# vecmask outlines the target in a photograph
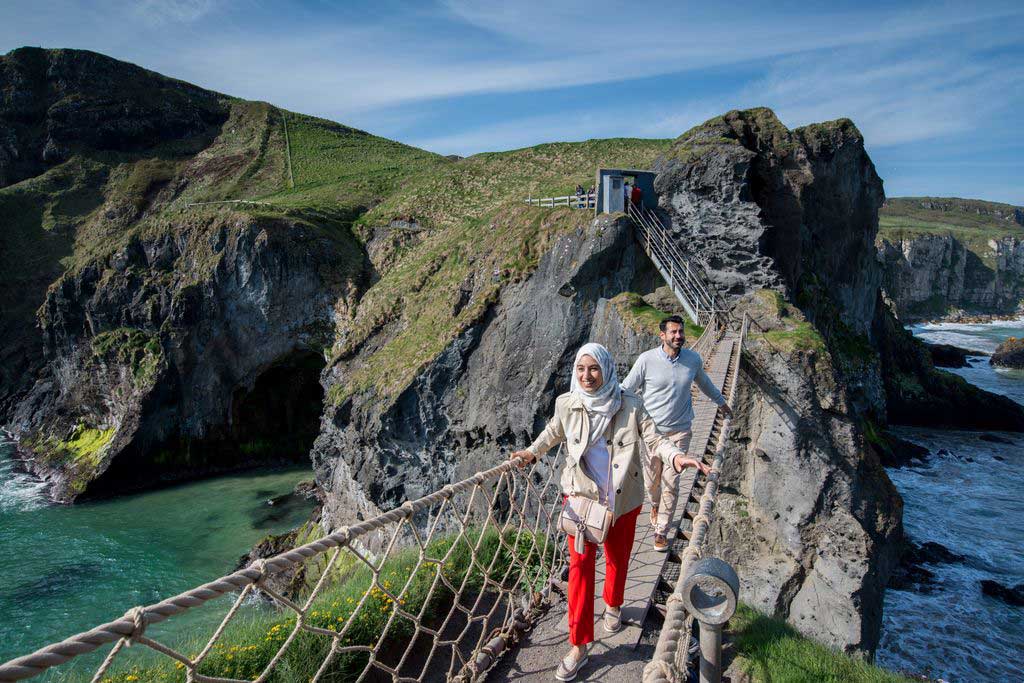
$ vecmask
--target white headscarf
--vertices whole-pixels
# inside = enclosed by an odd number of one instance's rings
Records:
[[[578,349],[573,365],[570,392],[580,399],[588,414],[590,426],[589,445],[602,437],[612,418],[621,407],[621,388],[617,378],[614,361],[609,351],[602,345],[595,343],[587,343]],[[595,392],[589,392],[583,389],[578,382],[575,369],[580,359],[584,355],[590,356],[597,361],[601,369],[604,382]]]

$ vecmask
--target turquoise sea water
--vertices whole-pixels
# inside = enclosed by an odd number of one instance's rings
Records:
[[[889,668],[925,672],[948,681],[1024,681],[1024,607],[1011,606],[981,593],[980,580],[993,579],[1010,586],[1024,582],[1024,433],[989,433],[1007,444],[982,439],[983,433],[898,427],[897,434],[928,448],[932,454],[923,466],[889,470],[889,474],[904,499],[904,525],[907,535],[918,543],[933,541],[967,557],[962,563],[924,565],[935,574],[935,585],[930,592],[888,590],[885,598],[883,634],[877,662]],[[939,324],[916,326],[911,330],[923,340],[990,352],[1007,336],[1024,336],[1024,320],[975,325]],[[1024,372],[992,369],[986,356],[977,356],[969,368],[950,370],[980,387],[1006,395],[1024,405]]]
[[[232,475],[105,501],[68,506],[47,505],[42,484],[16,469],[10,443],[0,442],[0,569],[0,662],[118,617],[133,606],[153,603],[233,571],[240,557],[266,534],[287,531],[308,519],[311,503],[293,496],[282,504],[268,505],[268,499],[291,492],[297,482],[311,476],[308,470],[299,468]],[[196,611],[196,616],[153,627],[160,635],[172,638],[184,631],[206,631],[227,608],[226,604]]]

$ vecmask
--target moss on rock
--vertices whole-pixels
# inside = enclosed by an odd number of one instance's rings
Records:
[[[132,375],[139,384],[146,384],[154,380],[163,361],[163,351],[158,337],[153,333],[136,328],[122,327],[96,335],[92,340],[91,345],[94,357],[115,360],[131,368]]]
[[[1012,368],[1024,368],[1024,338],[1009,337],[998,346],[990,359],[990,363],[993,365]]]
[[[660,332],[660,322],[673,314],[661,310],[647,303],[640,294],[633,292],[623,292],[610,300],[617,310],[624,321],[636,331],[650,333],[656,335]],[[683,315],[685,334],[688,340],[696,340],[703,332],[703,327],[695,324]]]
[[[755,299],[763,310],[768,315],[769,323],[773,328],[751,333],[752,338],[761,338],[783,351],[822,352],[826,350],[825,340],[815,326],[805,318],[799,309],[788,303],[781,293],[774,290],[764,289],[755,292]]]

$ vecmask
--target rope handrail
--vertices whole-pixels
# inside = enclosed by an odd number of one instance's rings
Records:
[[[559,498],[553,483],[553,466],[544,477],[536,464],[525,476],[517,475],[518,461],[510,460],[388,511],[222,577],[155,604],[131,610],[124,616],[0,665],[0,683],[29,679],[110,643],[116,643],[91,680],[99,682],[125,645],[142,644],[176,661],[193,682],[265,683],[298,633],[304,631],[330,639],[330,650],[312,680],[319,681],[339,654],[359,652],[369,656],[359,680],[363,680],[373,667],[398,676],[417,638],[412,638],[397,665],[385,662],[380,649],[397,618],[413,624],[417,637],[425,635],[433,639],[428,663],[440,645],[451,649],[450,677],[473,680],[493,663],[497,655],[535,615],[537,595],[547,596],[551,581],[565,563],[556,522]],[[198,670],[247,597],[257,589],[281,607],[295,612],[295,626],[284,644],[256,677],[240,678],[209,675]],[[193,658],[144,635],[147,628],[233,592],[240,594],[202,651]],[[354,556],[356,566],[365,565],[373,580],[341,630],[308,623],[311,611],[338,562],[342,548]],[[442,586],[455,595],[452,607],[440,627],[424,625],[424,611],[414,615],[401,608],[414,576],[429,563],[435,569],[429,595]],[[349,627],[374,590],[384,596],[391,612],[376,645],[343,645]],[[302,606],[266,583],[267,577],[299,566],[334,549]],[[396,551],[402,530],[418,551],[417,563],[404,587],[397,593],[379,580],[386,561]],[[441,570],[460,541],[470,549],[470,567],[458,587]],[[506,608],[497,635],[483,627],[469,656],[459,650],[473,623],[491,624],[504,598]],[[386,529],[390,524],[395,526],[381,558],[375,560],[354,542]],[[455,540],[443,558],[430,557],[430,545],[437,530],[456,528]],[[472,571],[482,575],[483,588],[471,607],[461,605]],[[486,566],[480,557],[480,548],[489,529],[496,533],[497,550]],[[467,622],[456,640],[440,637],[455,616]],[[482,595],[488,591],[499,595],[493,607],[479,615]],[[412,519],[423,512],[430,512],[424,537]],[[520,595],[524,578],[543,587]],[[454,507],[459,496],[469,496],[461,513]],[[472,533],[472,521],[484,515],[479,533]],[[456,512],[448,525],[439,524],[445,512]],[[504,522],[495,517],[495,509],[501,509]],[[484,485],[493,486],[493,493],[487,496]],[[401,680],[417,680],[420,676],[402,676]]]
[[[724,459],[726,440],[731,427],[731,418],[722,416],[720,412],[721,421],[711,466],[699,504],[698,513],[692,520],[689,542],[681,555],[680,577],[666,603],[665,617],[652,658],[643,671],[643,683],[669,683],[685,679],[689,663],[689,646],[694,616],[687,613],[681,591],[684,585],[683,578],[694,563],[702,557],[713,516]],[[725,382],[725,392],[729,405],[733,404],[737,388],[744,341],[749,327],[749,317],[745,314],[731,353],[730,363]]]

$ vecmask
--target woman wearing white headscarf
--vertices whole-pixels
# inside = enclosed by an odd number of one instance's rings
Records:
[[[621,604],[637,518],[644,499],[644,487],[640,443],[641,438],[650,451],[673,463],[675,468],[696,467],[707,473],[707,466],[691,458],[658,433],[640,398],[621,388],[616,377],[614,361],[606,348],[599,344],[587,343],[576,353],[570,391],[556,398],[554,414],[542,432],[526,450],[513,452],[510,457],[519,459],[524,467],[564,440],[566,447],[566,461],[560,477],[563,494],[583,496],[607,505],[614,516],[605,541],[606,577],[603,595],[606,606],[602,624],[607,632],[614,633],[621,628]],[[569,638],[572,648],[559,664],[556,679],[572,681],[587,661],[587,647],[594,638],[594,601],[596,545],[586,541],[584,552],[576,552],[574,539],[570,538],[569,601]]]

